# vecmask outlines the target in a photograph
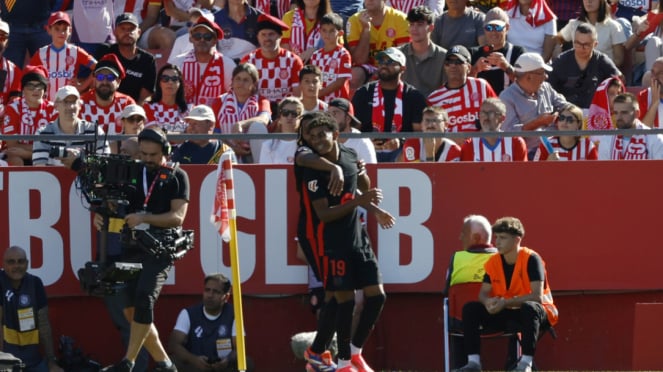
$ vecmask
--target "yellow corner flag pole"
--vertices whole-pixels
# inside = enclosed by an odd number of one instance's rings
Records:
[[[230,243],[230,253],[232,276],[232,291],[236,330],[236,341],[238,370],[242,371],[246,371],[246,358],[244,334],[242,301],[241,280],[239,269],[239,258],[237,241],[236,215],[232,166],[232,158],[229,152],[225,152],[221,156],[217,170],[217,180],[214,204],[212,215],[212,221],[217,227],[222,237],[223,241]]]

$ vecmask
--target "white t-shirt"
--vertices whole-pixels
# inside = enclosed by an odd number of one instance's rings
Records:
[[[97,1],[74,1],[73,6],[73,22],[80,42],[89,43],[102,43],[106,42],[115,43],[112,26],[115,20],[114,8],[112,0],[99,0]]]
[[[376,154],[373,142],[368,138],[350,138],[343,144],[348,147],[353,149],[357,152],[358,158],[363,160],[367,164],[377,164],[377,159]],[[362,133],[358,130],[356,128],[352,128],[352,133]]]
[[[627,39],[622,26],[614,20],[610,18],[606,18],[604,22],[598,23],[598,22],[594,25],[598,35],[598,44],[596,49],[605,54],[611,59],[613,59],[613,46],[619,44],[625,43]],[[576,19],[568,21],[570,22],[559,31],[565,41],[572,41],[575,35],[575,31],[578,25],[582,22]]]
[[[273,139],[271,140],[267,140],[263,142],[258,163],[263,164],[294,164],[295,153],[297,146],[296,140],[287,140]]]
[[[543,52],[543,48],[544,40],[546,35],[556,36],[557,33],[555,20],[554,19],[538,27],[533,27],[526,21],[526,17],[521,14],[520,11],[516,11],[514,17],[510,18],[509,30],[507,36],[507,40],[513,44],[524,47],[526,51],[536,53],[541,55]]]

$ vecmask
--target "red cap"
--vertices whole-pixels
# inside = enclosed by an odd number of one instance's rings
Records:
[[[281,20],[277,18],[267,14],[261,14],[258,18],[257,28],[258,32],[263,29],[271,29],[281,33],[291,28]]]
[[[213,32],[217,34],[217,39],[223,39],[224,37],[224,33],[223,31],[216,23],[209,20],[203,16],[200,16],[194,24],[190,27],[191,33],[195,28],[200,27],[204,27]]]
[[[67,25],[71,26],[71,20],[68,14],[64,12],[60,11],[59,11],[52,13],[49,18],[47,23],[49,27],[59,22],[65,22]]]
[[[97,72],[101,69],[109,69],[115,73],[118,78],[124,79],[126,75],[123,67],[121,63],[115,54],[110,53],[103,56],[96,65],[95,72]]]

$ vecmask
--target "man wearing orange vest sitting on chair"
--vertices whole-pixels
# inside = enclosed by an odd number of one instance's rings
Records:
[[[502,217],[493,224],[492,229],[499,255],[493,255],[485,264],[486,272],[479,295],[479,302],[468,302],[463,309],[463,322],[465,349],[468,355],[468,364],[457,371],[481,371],[480,350],[480,328],[495,330],[505,330],[508,324],[515,323],[522,335],[522,348],[523,354],[515,370],[520,371],[531,371],[537,338],[540,330],[556,324],[558,319],[558,311],[554,304],[546,273],[544,261],[536,252],[520,245],[525,233],[521,220],[513,217]]]

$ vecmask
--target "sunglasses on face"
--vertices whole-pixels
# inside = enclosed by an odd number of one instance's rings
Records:
[[[95,75],[96,80],[100,82],[103,82],[104,80],[108,82],[112,82],[116,80],[117,77],[113,74],[112,73],[108,74],[105,74],[99,73]]]
[[[193,39],[197,41],[199,41],[202,39],[206,40],[204,41],[209,41],[214,40],[212,39],[216,36],[210,33],[193,33],[192,36]]]
[[[557,119],[558,122],[566,122],[571,124],[576,122],[577,120],[573,115],[569,115],[567,116],[560,114]]]
[[[485,31],[486,31],[493,32],[491,31],[499,32],[503,31],[505,29],[506,25],[501,25],[489,24],[485,26],[484,27]]]
[[[297,117],[301,114],[295,110],[288,110],[286,109],[281,111],[281,116],[286,117]]]
[[[136,115],[134,115],[124,119],[126,120],[126,121],[134,123],[138,123],[144,120],[144,118],[140,116]]]
[[[179,82],[179,76],[174,76],[162,75],[160,79],[160,81],[165,83],[170,82]]]

